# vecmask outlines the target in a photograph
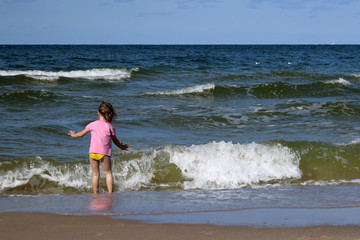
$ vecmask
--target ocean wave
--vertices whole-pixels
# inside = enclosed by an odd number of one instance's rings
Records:
[[[272,145],[266,145],[254,143],[248,144],[234,144],[230,142],[214,142],[206,144],[189,146],[166,146],[158,149],[136,150],[124,153],[120,156],[113,156],[113,175],[117,191],[135,191],[143,189],[198,189],[227,188],[237,188],[277,179],[292,178],[301,178],[301,173],[298,167],[298,157],[288,148],[278,144]],[[36,157],[37,158],[24,159],[0,164],[0,191],[11,194],[28,193],[32,194],[54,192],[89,192],[91,188],[91,172],[89,164],[85,162],[58,163],[54,161]],[[118,159],[123,157],[125,160]]]
[[[351,82],[348,81],[342,78],[338,78],[340,79],[334,80],[325,81],[324,83],[329,84],[340,84],[346,86],[352,85]]]
[[[336,100],[334,101],[329,101],[323,102],[311,103],[304,101],[288,101],[278,105],[274,108],[267,108],[263,106],[257,106],[254,110],[255,117],[270,116],[279,117],[293,115],[299,115],[306,116],[304,115],[321,116],[332,116],[337,118],[350,117],[357,117],[360,113],[360,108],[357,103],[353,101],[348,101]]]
[[[190,87],[177,90],[158,92],[153,92],[147,93],[144,95],[179,95],[197,93],[202,93],[206,91],[211,90],[215,88],[215,84],[213,83],[209,83],[202,85],[198,85]]]
[[[59,164],[52,160],[47,160],[38,156],[33,158],[4,162],[0,164],[0,191],[9,191],[13,193],[22,194],[53,193],[59,194],[66,192],[66,188],[70,188],[75,192],[80,192],[90,188],[87,178],[90,176],[91,172],[90,166],[84,163],[78,162]]]
[[[344,143],[344,145],[351,145],[360,144],[360,138],[356,138],[358,139],[352,140],[352,141],[348,143]]]
[[[346,145],[300,141],[291,142],[283,141],[276,141],[260,143],[249,143],[243,144],[222,141],[190,146],[172,145],[148,149],[132,150],[128,152],[113,152],[113,174],[116,191],[164,190],[185,189],[231,189],[251,187],[290,186],[315,185],[329,185],[358,184],[360,177],[358,170],[360,166],[358,159],[360,153],[358,140]],[[91,170],[88,162],[66,162],[60,163],[53,160],[39,157],[0,162],[0,195],[52,193],[91,193]],[[101,191],[107,191],[103,173],[100,180]]]
[[[132,71],[138,71],[137,67],[129,70],[127,69],[117,69],[101,68],[96,69],[81,70],[69,71],[52,71],[30,70],[23,71],[15,70],[0,70],[0,76],[26,76],[26,77],[38,80],[43,80],[52,81],[57,80],[60,78],[74,78],[92,80],[97,80],[101,79],[108,80],[121,80],[132,77],[131,76]]]
[[[210,83],[177,90],[169,91],[147,93],[144,95],[178,95],[194,93],[202,93],[207,91],[219,97],[230,97],[235,95],[247,97],[264,98],[293,98],[302,97],[325,96],[331,96],[346,95],[346,92],[356,93],[360,91],[356,88],[352,88],[352,83],[342,78],[336,80],[332,80],[311,82],[303,84],[294,84],[290,82],[281,81],[264,83],[252,85],[225,85]],[[338,91],[340,87],[343,91]]]
[[[234,144],[230,142],[213,142],[202,145],[195,145],[188,147],[168,147],[163,150],[168,151],[170,155],[170,162],[175,164],[181,171],[182,175],[187,179],[184,183],[184,189],[191,189],[228,188],[236,188],[255,185],[262,182],[266,182],[277,179],[300,178],[301,174],[299,167],[299,159],[297,155],[288,148],[279,144],[267,145],[254,143],[246,144]]]
[[[306,84],[292,84],[284,81],[278,82],[270,82],[252,86],[246,87],[247,95],[259,98],[279,98],[290,97],[325,96],[341,96],[346,95],[346,92],[358,92],[357,88],[351,88],[351,83],[345,79],[339,78],[338,80],[320,81],[315,82]],[[339,88],[342,88],[342,91],[339,91]]]
[[[40,101],[46,100],[48,101],[56,98],[57,96],[56,94],[50,91],[46,90],[19,90],[15,91],[2,93],[0,93],[0,99],[7,100],[9,100],[22,103],[25,102],[30,102],[37,101],[42,100]]]

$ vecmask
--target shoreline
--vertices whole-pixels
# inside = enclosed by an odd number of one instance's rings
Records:
[[[79,240],[104,238],[105,239],[165,239],[170,237],[175,240],[180,239],[248,239],[252,238],[272,240],[279,239],[339,239],[343,240],[360,238],[360,226],[324,226],[302,227],[268,228],[255,228],[243,226],[223,226],[204,224],[151,224],[138,221],[114,219],[108,216],[85,215],[65,215],[49,213],[28,213],[11,212],[7,213],[0,213],[0,232],[1,238],[10,240],[13,239],[51,239],[55,240],[66,239],[75,239]]]
[[[208,224],[220,226],[239,226],[261,228],[280,228],[322,226],[360,226],[360,211],[358,186],[339,187],[315,187],[255,189],[221,190],[212,190],[148,192],[123,192],[110,195],[104,194],[96,196],[89,194],[65,195],[49,195],[6,197],[0,197],[0,213],[44,213],[80,216],[105,216],[120,220],[129,220],[155,224]],[[341,196],[347,196],[346,199],[341,200]]]

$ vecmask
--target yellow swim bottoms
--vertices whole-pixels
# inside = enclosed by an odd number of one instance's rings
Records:
[[[102,154],[94,153],[90,153],[89,155],[92,159],[96,160],[100,160],[106,155]]]

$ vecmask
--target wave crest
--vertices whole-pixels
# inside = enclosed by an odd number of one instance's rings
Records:
[[[325,81],[326,84],[338,84],[346,86],[352,85],[350,82],[342,78],[338,78],[340,79],[334,80]]]
[[[301,178],[301,173],[298,166],[299,158],[290,149],[279,144],[273,144],[267,145],[254,143],[248,144],[234,144],[230,142],[214,142],[206,144],[189,146],[167,146],[156,149],[136,150],[124,153],[122,151],[120,156],[115,153],[113,157],[113,173],[116,191],[130,191],[162,189],[201,189],[234,188],[253,186],[270,181],[291,178]],[[13,194],[23,194],[91,192],[91,170],[87,161],[81,162],[71,162],[61,163],[36,157],[37,158],[23,159],[12,162],[5,162],[0,164],[0,193]],[[102,173],[100,185],[105,189],[105,179]]]
[[[266,145],[254,143],[246,144],[234,144],[230,142],[214,142],[202,145],[194,145],[190,147],[180,148],[169,147],[164,150],[170,152],[170,161],[179,167],[183,175],[187,180],[184,184],[184,189],[237,188],[247,186],[255,185],[261,182],[266,182],[277,179],[277,180],[291,178],[301,178],[301,173],[299,167],[299,160],[296,154],[291,151],[290,149],[279,144],[271,145]]]
[[[45,80],[52,81],[57,80],[60,78],[74,78],[92,80],[97,80],[101,79],[108,80],[121,80],[132,77],[131,76],[132,71],[136,71],[139,69],[134,68],[129,70],[125,69],[118,69],[100,68],[95,69],[82,70],[68,71],[52,71],[30,70],[23,71],[9,70],[0,70],[0,76],[26,76],[26,77],[38,80]]]
[[[297,141],[293,142],[281,141],[275,141],[263,143],[250,143],[244,144],[221,141],[189,146],[171,145],[155,148],[122,152],[115,151],[112,158],[115,191],[163,190],[186,189],[231,189],[249,187],[320,185],[359,184],[360,179],[358,171],[360,164],[358,160],[359,152],[359,139],[346,144],[331,144],[319,142],[309,142]],[[91,192],[91,170],[88,161],[59,163],[53,160],[38,157],[9,161],[0,163],[0,195],[52,193],[58,194]],[[100,186],[106,192],[105,176],[101,172]]]
[[[177,90],[169,91],[161,91],[149,93],[146,93],[146,95],[179,95],[197,93],[202,93],[209,90],[213,90],[215,88],[215,84],[213,83],[209,83],[202,85],[198,85],[190,87]]]

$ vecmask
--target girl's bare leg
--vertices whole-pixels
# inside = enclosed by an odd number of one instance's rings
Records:
[[[105,156],[100,160],[103,167],[106,179],[106,183],[108,190],[109,193],[112,193],[113,191],[113,177],[112,173],[111,158],[109,156]]]
[[[92,170],[92,185],[94,194],[98,194],[99,192],[99,180],[100,176],[99,165],[99,161],[97,160],[95,160],[90,157],[89,158],[90,163]]]

